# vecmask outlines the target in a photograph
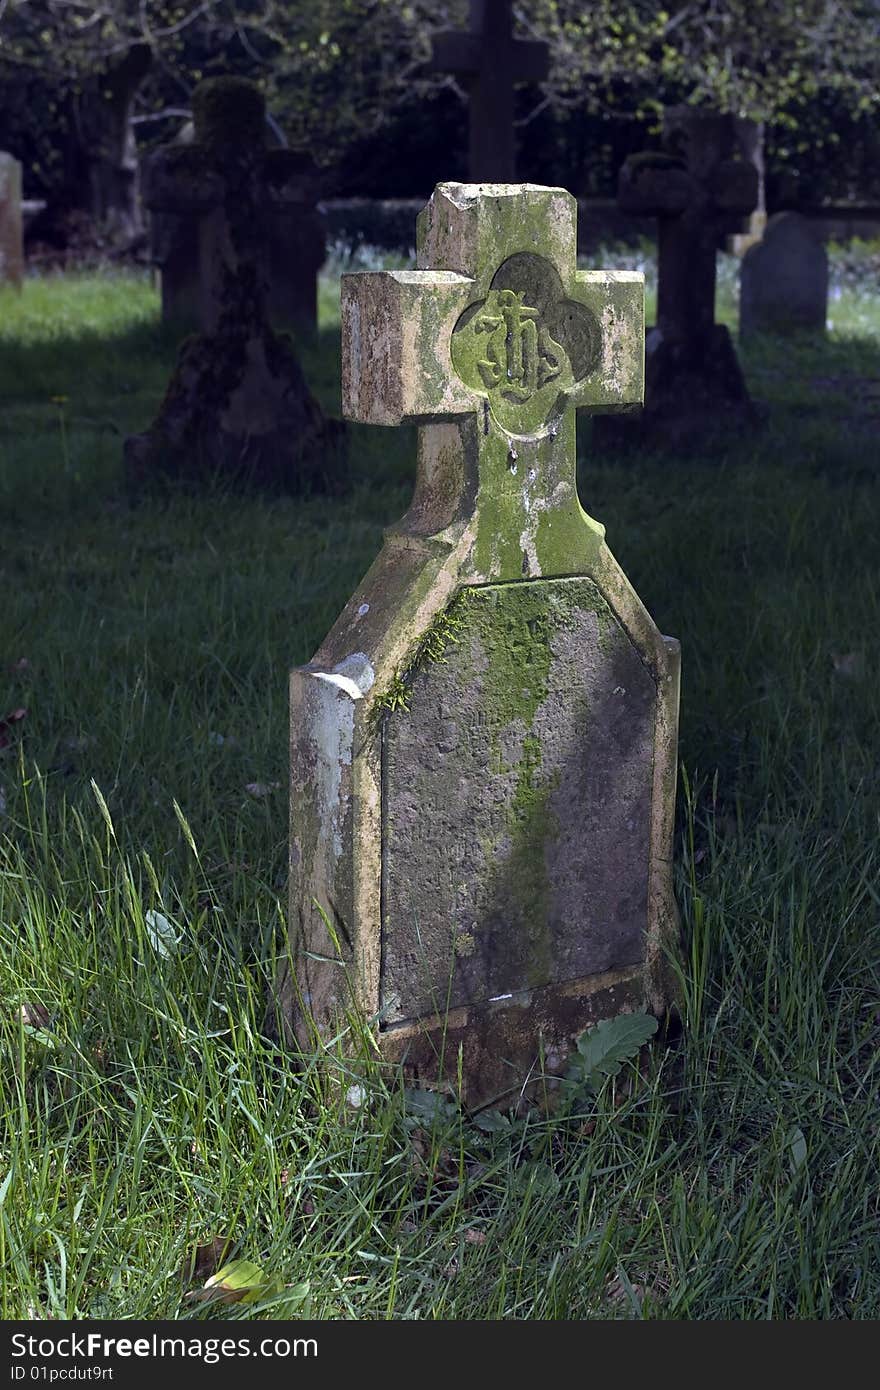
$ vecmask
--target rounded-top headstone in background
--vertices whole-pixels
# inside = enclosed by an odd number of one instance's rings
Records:
[[[770,217],[762,240],[748,249],[742,260],[740,276],[740,337],[757,332],[784,334],[801,331],[824,332],[826,324],[828,288],[828,257],[825,249],[805,218],[794,212],[783,212]]]

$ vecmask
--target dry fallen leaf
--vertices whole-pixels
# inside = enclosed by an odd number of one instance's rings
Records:
[[[607,1294],[612,1300],[631,1302],[634,1298],[640,1306],[647,1292],[646,1287],[639,1283],[632,1283],[618,1276],[612,1278],[605,1289]]]
[[[215,1236],[209,1240],[192,1248],[181,1270],[181,1279],[186,1283],[198,1280],[203,1282],[220,1269],[232,1243],[231,1236]]]
[[[189,1299],[229,1304],[240,1302],[255,1302],[280,1290],[280,1281],[267,1278],[261,1267],[250,1261],[239,1259],[225,1265],[207,1280],[203,1289],[191,1291],[185,1296]]]
[[[23,1002],[19,1010],[19,1017],[25,1026],[41,1030],[49,1028],[50,1018],[49,1011],[41,1004],[34,1002]]]

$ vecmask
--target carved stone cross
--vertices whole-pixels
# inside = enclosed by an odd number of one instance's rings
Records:
[[[173,377],[150,430],[125,442],[126,471],[133,487],[147,486],[158,473],[194,480],[222,477],[225,482],[280,491],[334,490],[345,480],[342,425],[325,419],[306,382],[287,335],[274,333],[270,320],[272,225],[284,220],[302,196],[302,158],[288,149],[265,149],[265,105],[258,88],[246,79],[220,76],[200,83],[193,96],[196,143],[157,150],[147,169],[148,200],[153,209],[192,217],[198,229],[198,314],[202,331],[183,340]]]
[[[317,323],[317,276],[326,252],[324,232],[315,210],[319,176],[311,156],[287,148],[267,147],[264,100],[247,80],[221,77],[200,85],[194,95],[194,138],[158,148],[146,163],[145,202],[155,218],[154,255],[162,270],[163,318],[181,323],[189,320],[203,332],[212,332],[240,288],[245,298],[232,312],[253,312],[274,322],[313,333]],[[248,268],[245,278],[239,272],[244,260]]]
[[[418,223],[418,270],[349,275],[343,281],[343,403],[346,416],[372,424],[420,426],[414,501],[310,665],[293,672],[291,687],[291,924],[295,970],[284,989],[286,1014],[302,1043],[335,1035],[351,1002],[376,1025],[381,1049],[427,1080],[454,1076],[461,1046],[467,1100],[517,1091],[538,1065],[557,1073],[579,1032],[596,1019],[643,1005],[660,1011],[671,998],[661,945],[676,929],[670,870],[676,758],[678,644],[661,637],[604,542],[604,528],[582,510],[576,487],[575,411],[623,411],[638,406],[642,394],[643,286],[640,274],[575,270],[575,201],[565,190],[524,185],[442,184]]]
[[[621,168],[617,198],[624,211],[658,217],[658,271],[657,324],[648,334],[645,426],[650,432],[660,414],[705,414],[710,420],[732,405],[748,416],[748,394],[727,329],[715,322],[716,254],[726,232],[736,229],[743,215],[755,208],[758,197],[758,175],[754,164],[733,156],[738,148],[734,118],[689,107],[675,107],[665,111],[663,130],[664,151],[631,156]]]
[[[548,70],[548,46],[545,42],[517,40],[513,38],[511,0],[470,0],[470,31],[443,31],[434,40],[431,65],[434,70],[454,72],[465,79],[469,95],[469,177],[475,181],[509,181],[515,178],[514,92],[515,84],[542,81]]]

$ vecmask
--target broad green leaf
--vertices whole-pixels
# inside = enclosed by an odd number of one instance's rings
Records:
[[[149,940],[154,950],[162,957],[169,957],[175,950],[182,938],[182,934],[177,932],[169,920],[162,914],[154,910],[149,910],[145,915],[144,920]]]
[[[560,1185],[560,1180],[554,1169],[547,1164],[536,1160],[530,1160],[523,1164],[515,1170],[515,1179],[518,1187],[522,1190],[531,1188],[539,1192],[548,1193],[556,1192]]]
[[[449,1119],[457,1108],[443,1092],[420,1088],[405,1088],[403,1093],[406,1112],[408,1116],[418,1118],[421,1122]]]
[[[59,1044],[57,1039],[50,1033],[44,1029],[35,1028],[29,1025],[23,1025],[23,1033],[32,1041],[38,1045],[48,1050],[54,1050],[58,1048]]]
[[[624,1062],[637,1055],[641,1047],[656,1033],[658,1025],[656,1018],[643,1013],[621,1014],[615,1018],[601,1021],[578,1038],[577,1045],[578,1057],[575,1064],[578,1071],[582,1071],[584,1082],[596,1088],[607,1077],[616,1074]]]
[[[511,1128],[511,1120],[497,1110],[482,1111],[474,1117],[472,1122],[474,1127],[486,1133],[508,1133]]]

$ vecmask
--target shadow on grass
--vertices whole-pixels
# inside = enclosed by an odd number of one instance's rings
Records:
[[[125,438],[147,429],[155,417],[174,370],[180,345],[189,331],[186,326],[163,324],[154,316],[113,330],[66,313],[46,324],[31,325],[31,334],[12,337],[9,328],[0,340],[0,512],[24,520],[33,508],[77,507],[81,497],[118,499],[123,490],[123,447]],[[396,487],[412,479],[416,442],[412,430],[379,431],[348,425],[353,491],[362,486]],[[290,333],[309,385],[327,417],[341,417],[339,330],[330,326],[309,340]],[[223,480],[218,479],[213,492],[224,493]]]
[[[173,794],[212,806],[211,821],[239,805],[246,784],[285,784],[286,670],[310,656],[379,550],[383,529],[408,506],[415,463],[415,430],[351,426],[353,492],[337,500],[236,498],[215,492],[129,504],[122,489],[122,441],[150,423],[177,355],[175,335],[158,324],[154,303],[144,303],[142,321],[104,331],[95,316],[62,313],[13,341],[8,328],[0,337],[0,548],[6,597],[0,635],[0,662],[25,656],[43,671],[35,701],[7,675],[0,682],[0,710],[33,705],[24,731],[30,757],[87,787],[90,775],[125,799],[144,832]],[[830,339],[816,344],[755,339],[744,356],[753,391],[764,381],[771,407],[766,428],[687,461],[644,453],[624,459],[589,453],[589,421],[582,428],[579,485],[584,509],[607,525],[608,543],[659,626],[683,644],[682,756],[689,765],[719,771],[727,794],[758,808],[785,800],[783,784],[806,760],[848,707],[852,726],[840,735],[869,746],[874,708],[865,683],[840,676],[834,665],[866,651],[866,634],[876,628],[877,452],[871,390],[880,375],[877,341]],[[308,380],[328,411],[338,413],[339,330],[327,328],[299,349]],[[207,735],[230,733],[250,754],[219,795],[211,779],[239,756],[215,753]],[[82,738],[95,738],[94,753],[78,748]]]

